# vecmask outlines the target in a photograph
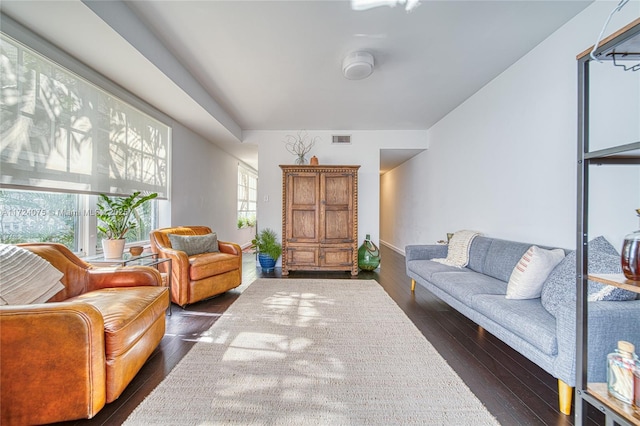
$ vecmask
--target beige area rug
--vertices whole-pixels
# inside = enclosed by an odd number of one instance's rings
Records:
[[[134,411],[125,424],[130,425],[464,425],[494,425],[498,423],[383,289],[373,280],[331,280],[259,279],[250,285],[237,300],[200,340],[166,378]]]

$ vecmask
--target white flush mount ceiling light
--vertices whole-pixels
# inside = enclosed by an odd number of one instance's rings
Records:
[[[353,80],[360,80],[365,78],[372,74],[374,66],[374,58],[369,52],[358,51],[350,54],[344,58],[342,66],[343,75],[348,79]]]

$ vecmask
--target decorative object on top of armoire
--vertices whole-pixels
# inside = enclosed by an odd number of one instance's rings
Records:
[[[380,264],[381,257],[380,252],[377,246],[372,242],[370,238],[370,234],[366,234],[366,237],[363,243],[360,247],[358,251],[358,265],[360,269],[368,271],[372,271],[376,269]]]
[[[296,270],[350,271],[352,275],[358,275],[357,220],[357,204],[358,170],[360,166],[354,165],[320,166],[295,166],[281,165],[283,172],[283,244],[282,275],[288,275],[289,271]]]
[[[319,165],[319,162],[318,158],[314,155],[310,160],[310,165],[317,165],[315,166]]]
[[[287,135],[284,141],[287,151],[296,156],[295,165],[303,165],[307,164],[306,156],[310,151],[311,149],[320,138],[317,136],[312,138],[306,131],[300,131],[295,135]]]

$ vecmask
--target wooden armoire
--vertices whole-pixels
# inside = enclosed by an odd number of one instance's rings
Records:
[[[357,206],[358,166],[280,165],[283,172],[283,243],[282,274],[285,275],[294,270],[333,271],[350,271],[352,275],[358,275],[357,220]]]

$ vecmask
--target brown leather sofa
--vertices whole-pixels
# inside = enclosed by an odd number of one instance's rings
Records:
[[[204,226],[181,226],[153,230],[150,235],[151,250],[161,258],[172,258],[172,301],[182,307],[225,292],[240,285],[242,281],[242,250],[238,244],[228,242],[218,241],[219,252],[197,254],[189,256],[183,251],[173,249],[168,234],[174,234],[186,236],[193,235],[203,235],[212,233],[211,228]],[[160,267],[165,273],[167,267],[164,263]]]
[[[165,313],[169,303],[168,289],[163,286],[159,272],[152,267],[136,266],[113,268],[96,268],[83,261],[62,245],[50,243],[19,244],[42,257],[64,274],[61,281],[65,288],[43,304],[0,306],[0,425],[39,424],[93,417],[104,405],[117,399],[158,345],[165,333]]]

